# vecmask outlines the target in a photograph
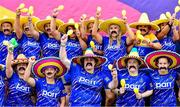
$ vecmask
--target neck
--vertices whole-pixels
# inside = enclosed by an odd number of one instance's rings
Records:
[[[134,72],[129,71],[129,75],[132,76],[138,76],[138,71],[134,71]]]
[[[48,84],[55,84],[55,79],[53,78],[47,78],[46,76],[46,80]]]
[[[18,72],[19,78],[23,79],[24,77],[24,75],[23,74],[19,74]]]
[[[158,71],[160,75],[164,75],[168,74],[168,70],[158,70]]]
[[[94,72],[94,69],[88,70],[86,69],[87,72],[91,74],[95,73]]]
[[[117,40],[117,37],[112,36],[112,40]]]

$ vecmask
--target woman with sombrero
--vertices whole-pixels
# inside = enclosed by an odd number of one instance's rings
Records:
[[[152,69],[153,70],[149,72],[149,74],[151,78],[153,86],[153,91],[154,91],[150,101],[151,106],[176,106],[176,96],[174,91],[174,87],[176,80],[178,84],[178,88],[180,86],[179,77],[175,68],[179,67],[180,63],[180,55],[171,51],[159,50],[161,51],[157,51],[149,53],[144,59],[148,66],[148,67]],[[180,94],[177,96],[180,97]],[[180,92],[180,90],[179,89],[179,94]]]
[[[156,32],[156,35],[159,40],[160,44],[161,43],[163,51],[164,50],[170,50],[174,52],[176,51],[176,48],[175,41],[179,40],[179,35],[177,29],[176,31],[176,26],[178,25],[175,25],[175,21],[176,23],[177,21],[174,16],[174,15],[170,18],[172,19],[168,19],[165,15],[166,14],[161,14],[159,19],[152,22],[155,24],[159,26],[160,30]]]
[[[67,57],[66,50],[65,45],[66,47],[67,37],[68,39],[67,35],[63,35],[62,39],[61,37],[60,57],[60,58],[63,63],[67,68],[69,70],[68,73],[70,75],[69,79],[70,78],[68,82],[70,82],[72,87],[69,101],[69,105],[72,106],[100,106],[101,104],[101,93],[100,93],[103,87],[105,87],[114,88],[115,84],[113,84],[114,82],[117,83],[117,72],[112,72],[113,78],[113,79],[110,83],[110,79],[106,77],[105,76],[100,70],[98,67],[102,65],[106,60],[106,58],[99,56],[94,55],[94,54],[91,48],[88,48],[83,56],[74,57],[71,61]]]
[[[33,106],[33,104],[31,100],[32,93],[32,89],[29,84],[28,85],[26,81],[24,81],[24,74],[25,74],[28,63],[28,59],[23,54],[19,54],[17,58],[14,61],[13,56],[13,51],[12,53],[9,49],[11,47],[8,47],[8,53],[6,60],[6,75],[8,83],[8,91],[7,98],[5,104],[5,106]],[[34,59],[34,57],[31,58]]]
[[[117,61],[118,71],[118,84],[119,84],[115,92],[117,96],[116,105],[117,106],[121,107],[122,106],[145,106],[145,103],[144,98],[145,98],[151,95],[153,91],[152,88],[150,78],[143,72],[139,69],[145,67],[145,64],[143,60],[139,55],[136,48],[133,48],[129,54],[130,55],[125,56],[121,58]],[[138,90],[138,92],[134,92],[134,90]],[[123,82],[124,80],[124,84]],[[125,70],[122,70],[123,69]]]
[[[131,23],[130,26],[130,27],[138,30],[136,33],[136,38],[133,43],[132,46],[132,47],[136,47],[138,50],[140,56],[143,57],[149,53],[155,50],[158,50],[162,48],[162,47],[157,38],[151,31],[158,31],[159,29],[159,27],[155,24],[151,22],[150,21],[148,17],[148,14],[146,13],[142,13],[138,21],[138,22]],[[130,50],[132,49],[127,49]],[[138,32],[139,31],[139,34]]]
[[[66,94],[63,83],[62,82],[60,76],[64,75],[66,72],[67,71],[65,66],[62,63],[58,57],[46,57],[36,61],[33,60],[31,59],[30,58],[29,63],[24,77],[27,82],[31,87],[35,87],[37,94],[37,99],[36,106],[59,106],[64,107],[65,105],[65,98]],[[36,78],[30,77],[31,73],[31,68],[34,75],[39,78]]]

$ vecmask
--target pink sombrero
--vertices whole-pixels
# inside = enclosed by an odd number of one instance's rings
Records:
[[[166,57],[170,59],[171,60],[171,64],[170,64],[169,68],[176,68],[180,66],[180,55],[176,53],[171,51],[159,50],[160,51],[155,51],[150,53],[147,55],[146,55],[145,59],[144,59],[149,68],[155,69],[159,68],[157,66],[157,61],[156,63],[157,59],[157,58],[162,57]]]
[[[58,71],[56,75],[56,77],[59,77],[65,74],[67,70],[67,69],[63,64],[60,59],[61,58],[55,57],[47,57],[43,58],[39,60],[37,60],[34,64],[32,68],[33,73],[39,77],[44,78],[42,77],[46,77],[45,76],[42,71],[43,71],[43,69],[49,66],[54,67],[55,67],[59,70]]]
[[[105,62],[106,62],[106,58],[99,56],[95,55],[92,50],[91,48],[87,48],[84,55],[83,56],[79,56],[72,59],[73,62],[78,64],[82,65],[82,60],[85,58],[90,58],[88,57],[93,58],[94,58],[96,62],[95,68],[96,67],[98,67]]]

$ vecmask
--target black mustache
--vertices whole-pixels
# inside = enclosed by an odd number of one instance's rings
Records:
[[[19,70],[25,70],[25,68],[24,67],[21,67],[17,70],[21,71]]]
[[[140,29],[141,33],[142,31],[146,32],[146,29]]]
[[[90,30],[90,33],[92,33],[92,30]]]
[[[51,75],[53,73],[49,72],[48,71],[47,75]]]
[[[129,69],[133,68],[137,69],[136,68],[135,66],[130,66]]]
[[[119,34],[115,31],[112,31],[111,34],[116,33],[114,34]]]
[[[86,66],[91,65],[92,67],[92,63],[87,63]]]
[[[167,68],[165,67],[160,67],[159,70],[163,69],[167,70]]]
[[[4,31],[9,31],[10,33],[10,30],[9,29],[5,29],[2,31],[6,32]]]
[[[48,28],[47,27],[46,31],[50,31],[52,29]]]

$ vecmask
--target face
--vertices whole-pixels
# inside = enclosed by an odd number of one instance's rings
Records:
[[[67,31],[72,30],[73,30],[73,34],[69,36],[71,37],[69,38],[75,38],[76,36],[75,31],[75,27],[73,26],[68,26],[67,29]]]
[[[120,27],[117,25],[113,24],[109,26],[109,34],[113,37],[118,37],[120,33]]]
[[[165,22],[167,23],[162,23],[158,25],[162,31],[162,29],[169,23]]]
[[[48,34],[52,33],[51,32],[50,25],[50,23],[48,23],[44,25],[45,32]]]
[[[6,22],[2,23],[1,27],[4,34],[6,35],[10,35],[13,30],[12,25],[10,23]]]
[[[87,70],[93,70],[95,66],[95,59],[93,58],[85,58],[84,61],[84,68]]]
[[[169,66],[170,66],[170,63],[169,63],[167,58],[161,58],[158,60],[158,64],[157,64],[159,71],[167,71]]]
[[[44,72],[47,79],[48,78],[54,78],[56,74],[56,72],[55,68],[49,67],[50,68],[46,68]]]
[[[147,25],[141,25],[137,26],[137,29],[140,30],[142,35],[146,35],[150,32],[151,28],[151,26]]]
[[[134,59],[129,59],[127,62],[127,67],[129,72],[137,72],[139,68],[139,65],[138,60]]]
[[[24,73],[27,67],[27,64],[18,64],[16,69],[18,73],[18,74],[23,75],[24,75]]]
[[[92,31],[94,23],[92,22],[87,25],[87,29],[88,33],[92,33]]]
[[[23,25],[23,29],[24,33],[28,36],[31,36],[30,29],[28,23],[27,23]]]

